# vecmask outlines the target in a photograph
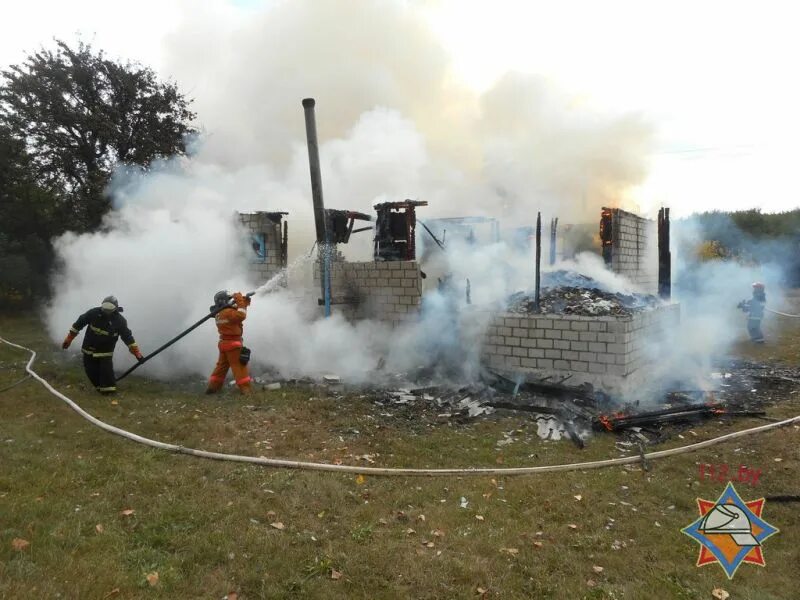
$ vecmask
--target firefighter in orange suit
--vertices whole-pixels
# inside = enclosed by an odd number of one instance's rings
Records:
[[[211,394],[218,392],[223,386],[229,367],[232,371],[237,385],[242,394],[249,394],[251,390],[251,378],[248,372],[247,363],[249,359],[249,350],[243,346],[243,322],[246,318],[247,308],[250,304],[250,298],[244,296],[238,292],[230,296],[226,289],[215,294],[214,299],[215,305],[209,309],[213,311],[226,306],[216,314],[215,319],[220,338],[218,343],[219,357],[213,372],[210,376],[206,393]]]

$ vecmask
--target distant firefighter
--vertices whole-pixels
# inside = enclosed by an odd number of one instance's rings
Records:
[[[764,316],[766,302],[765,287],[763,283],[755,282],[752,286],[752,298],[739,303],[738,307],[748,314],[747,329],[752,341],[759,344],[764,343],[764,336],[761,327],[761,322]]]
[[[251,299],[238,292],[230,296],[226,289],[215,294],[214,301],[211,311],[226,306],[216,314],[215,319],[220,338],[218,343],[219,357],[213,372],[209,379],[206,394],[212,394],[218,392],[223,385],[229,369],[232,370],[236,384],[242,394],[249,394],[251,390],[251,379],[246,366],[250,356],[250,351],[243,346],[243,325]]]
[[[72,326],[62,345],[67,350],[81,329],[88,326],[82,345],[83,365],[87,376],[98,392],[108,395],[117,391],[113,367],[113,354],[118,338],[122,337],[129,350],[139,361],[144,360],[124,317],[120,314],[123,310],[114,296],[109,296],[103,299],[101,306],[92,308],[80,316]]]

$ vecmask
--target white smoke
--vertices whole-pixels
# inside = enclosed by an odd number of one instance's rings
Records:
[[[765,283],[768,309],[779,310],[787,305],[781,282],[783,273],[782,266],[776,263],[749,264],[735,260],[699,260],[697,254],[706,239],[703,231],[693,221],[677,221],[672,224],[672,256],[673,300],[680,303],[680,324],[664,332],[663,338],[649,340],[645,352],[649,361],[647,380],[640,390],[642,400],[659,398],[661,392],[670,389],[705,391],[716,389],[720,382],[712,377],[729,356],[735,343],[749,339],[746,329],[748,315],[736,307],[740,301],[751,299],[753,282]],[[775,317],[767,313],[764,321]]]
[[[429,322],[405,332],[402,341],[387,335],[383,324],[367,322],[353,326],[338,318],[317,321],[316,297],[302,294],[308,278],[300,259],[312,248],[314,229],[301,98],[316,97],[325,206],[371,213],[374,203],[409,198],[430,201],[419,217],[479,215],[500,216],[504,227],[531,224],[538,210],[575,221],[596,222],[601,205],[621,203],[627,190],[641,181],[645,173],[644,151],[652,141],[651,128],[636,116],[598,115],[537,75],[510,75],[482,97],[469,92],[451,77],[448,57],[412,4],[388,0],[344,2],[297,0],[252,13],[245,23],[200,4],[168,38],[167,69],[193,98],[204,133],[191,158],[168,161],[144,175],[120,169],[109,190],[115,203],[102,232],[78,236],[68,234],[55,241],[62,268],[55,283],[55,296],[46,317],[52,340],[60,340],[76,317],[110,293],[116,294],[145,355],[205,315],[217,289],[249,291],[265,282],[249,280],[242,255],[243,234],[235,226],[234,211],[289,210],[289,260],[301,265],[291,277],[289,290],[255,298],[245,328],[245,343],[254,349],[254,361],[289,375],[335,372],[357,381],[367,377],[381,352],[396,369],[425,344],[444,304],[431,294],[422,317]],[[501,244],[453,253],[445,269],[460,283],[470,277],[474,303],[494,303],[507,292],[531,287],[532,259]],[[136,372],[167,379],[186,374],[207,375],[216,355],[214,326],[208,323]],[[350,259],[370,257],[370,233],[363,233],[344,249]]]

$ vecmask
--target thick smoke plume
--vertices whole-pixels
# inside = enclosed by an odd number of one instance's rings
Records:
[[[293,162],[295,146],[305,138],[298,100],[309,96],[317,98],[319,134],[322,140],[347,139],[359,124],[369,148],[369,159],[349,174],[378,182],[378,189],[356,186],[348,196],[338,196],[339,167],[345,168],[354,160],[347,156],[322,166],[328,202],[364,209],[380,194],[394,195],[405,190],[432,203],[430,215],[487,213],[530,221],[536,208],[561,215],[565,222],[583,220],[606,202],[620,203],[626,190],[642,181],[646,168],[644,158],[654,139],[651,127],[638,116],[598,114],[556,85],[537,75],[510,73],[484,94],[475,94],[454,80],[447,54],[422,17],[417,4],[388,0],[352,2],[300,0],[277,3],[269,9],[249,15],[246,21],[230,21],[201,7],[186,17],[186,24],[169,38],[166,70],[196,97],[196,108],[209,135],[203,150],[209,161],[235,171],[245,165],[274,165],[278,170]],[[423,149],[408,147],[408,135],[414,132],[420,139]],[[198,42],[219,52],[195,52]],[[384,108],[362,124],[365,113]],[[397,116],[408,122],[398,132]],[[395,177],[386,179],[387,168]]]
[[[414,198],[431,202],[420,217],[486,215],[502,217],[504,229],[533,223],[537,209],[570,222],[596,222],[600,206],[623,203],[629,189],[641,182],[647,169],[643,158],[652,140],[651,127],[638,116],[598,114],[577,103],[555,85],[535,75],[510,74],[483,95],[474,94],[452,78],[448,57],[412,4],[391,1],[345,2],[302,0],[278,3],[239,22],[200,5],[168,39],[166,69],[194,97],[203,133],[190,159],[166,162],[144,175],[120,169],[109,190],[115,206],[102,232],[82,236],[66,235],[55,242],[63,267],[55,283],[56,294],[47,317],[53,341],[61,339],[74,319],[109,293],[117,295],[145,354],[204,315],[217,289],[252,290],[265,282],[248,280],[233,211],[289,210],[290,260],[301,266],[291,273],[289,290],[255,298],[246,326],[246,343],[254,349],[254,362],[289,375],[333,371],[358,381],[368,377],[380,353],[389,357],[387,368],[402,368],[412,355],[423,361],[431,350],[430,327],[448,304],[433,293],[425,302],[423,323],[389,344],[383,325],[369,322],[352,326],[339,319],[316,320],[317,308],[301,291],[308,278],[302,262],[313,244],[313,222],[301,98],[316,97],[326,206],[371,212],[376,202]],[[459,279],[471,276],[476,302],[496,302],[507,291],[530,286],[531,256],[516,254],[503,243],[463,254],[446,266]],[[143,368],[141,373],[166,378],[208,374],[216,355],[214,327],[210,323]],[[344,249],[350,259],[369,258],[369,233]]]

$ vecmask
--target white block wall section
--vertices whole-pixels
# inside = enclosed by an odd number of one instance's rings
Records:
[[[659,359],[658,350],[661,346],[649,342],[661,339],[669,329],[677,326],[680,318],[680,306],[674,303],[622,317],[607,316],[589,317],[572,315],[499,313],[493,317],[482,341],[483,347],[482,356],[489,366],[505,373],[521,373],[559,378],[570,375],[569,384],[590,383],[612,393],[625,395],[634,387],[639,374],[644,373],[646,366]]]
[[[331,268],[331,278],[332,312],[340,312],[349,319],[374,319],[398,325],[402,324],[416,317],[421,303],[422,290],[420,270],[417,261],[355,262],[347,262],[333,261]],[[320,276],[319,263],[314,264],[314,284],[316,289],[320,289]]]
[[[655,222],[617,208],[614,213],[612,225],[612,234],[613,238],[611,270],[624,276],[648,293],[657,293],[658,271],[657,240],[657,226]]]

